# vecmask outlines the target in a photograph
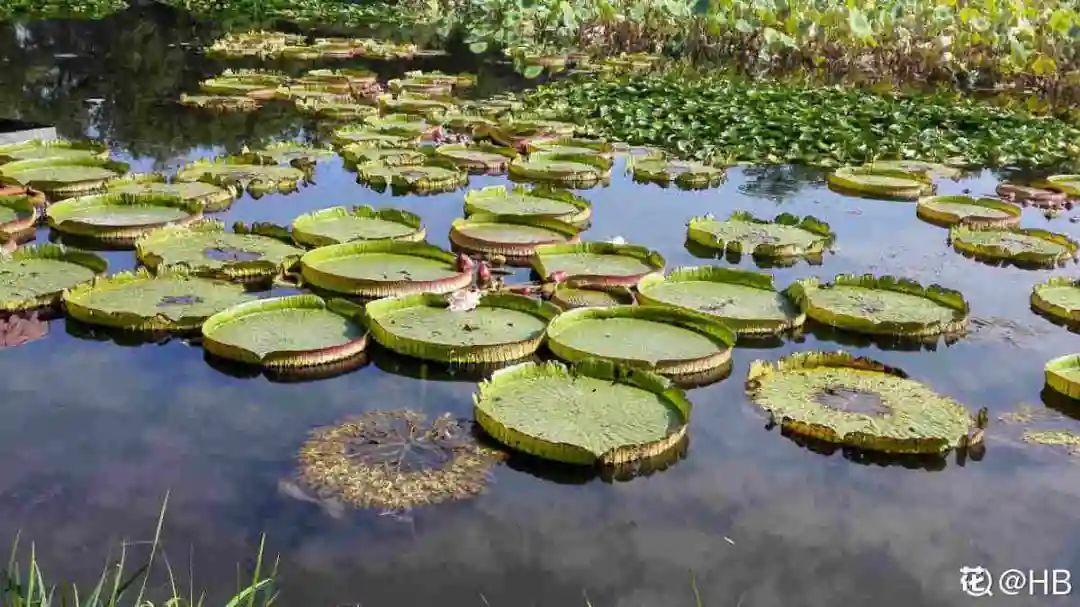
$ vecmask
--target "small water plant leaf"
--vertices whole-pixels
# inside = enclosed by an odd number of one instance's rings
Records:
[[[0,237],[18,234],[34,228],[40,214],[37,203],[34,197],[23,194],[17,195],[0,195]]]
[[[253,150],[248,151],[242,155],[254,164],[268,164],[287,165],[302,169],[306,169],[313,166],[319,161],[333,156],[333,150],[287,141],[275,143]]]
[[[744,211],[737,211],[726,220],[718,220],[710,216],[694,217],[689,220],[687,235],[689,241],[715,250],[737,254],[746,253],[763,258],[820,257],[836,238],[829,225],[811,216],[800,218],[783,212],[772,220],[759,219]]]
[[[52,244],[40,244],[20,248],[9,254],[0,254],[0,311],[10,312],[50,306],[58,302],[64,291],[89,281],[107,269],[107,262],[97,255]]]
[[[359,241],[321,247],[308,252],[301,258],[301,271],[305,283],[330,292],[374,298],[403,294],[429,292],[446,293],[469,286],[472,281],[472,272],[459,271],[456,256],[435,246],[422,242],[405,242],[389,240]]]
[[[245,95],[212,95],[198,94],[194,95],[182,93],[178,100],[179,104],[186,107],[213,112],[227,113],[234,112],[241,113],[254,112],[262,107],[261,102]]]
[[[979,259],[1045,266],[1053,266],[1075,257],[1080,249],[1080,243],[1063,234],[1032,228],[992,228],[958,225],[950,229],[949,240],[955,250]]]
[[[662,271],[665,261],[659,253],[638,245],[597,242],[584,242],[569,244],[539,246],[531,261],[532,267],[543,280],[558,272],[564,273],[568,281],[576,286],[633,286],[646,275]]]
[[[935,224],[948,227],[959,224],[975,226],[998,227],[1014,225],[1019,223],[1022,212],[1019,207],[1005,202],[989,198],[977,198],[961,195],[940,195],[920,198],[916,208],[918,218]]]
[[[358,165],[373,163],[379,163],[389,166],[412,166],[424,164],[430,156],[419,150],[412,148],[386,147],[375,147],[370,143],[361,142],[344,146],[339,153],[349,164]]]
[[[553,188],[546,186],[537,186],[530,188],[519,184],[512,187],[492,186],[469,190],[465,195],[465,213],[468,217],[476,213],[487,213],[501,215],[536,216],[558,220],[577,225],[585,223],[591,215],[591,203],[567,190]]]
[[[1067,447],[1070,453],[1076,454],[1080,454],[1080,434],[1069,430],[1062,430],[1025,430],[1021,438],[1026,442],[1052,446]]]
[[[277,239],[256,234],[245,234],[226,232],[223,223],[213,220],[204,220],[185,226],[167,227],[152,231],[135,242],[136,256],[142,264],[156,272],[169,269],[181,269],[193,275],[234,280],[255,280],[273,277],[295,264],[303,253],[302,249]]]
[[[310,247],[317,247],[354,241],[379,240],[422,241],[425,237],[426,233],[419,216],[406,211],[395,209],[378,209],[368,206],[344,207],[340,206],[323,209],[299,216],[292,223],[292,236],[297,243]]]

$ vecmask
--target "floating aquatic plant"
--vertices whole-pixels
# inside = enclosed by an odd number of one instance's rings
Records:
[[[577,227],[561,221],[542,217],[511,215],[498,215],[483,213],[476,213],[467,218],[453,220],[449,237],[452,244],[459,249],[490,256],[503,256],[511,260],[527,262],[541,245],[576,242],[579,231]]]
[[[1036,311],[1071,328],[1080,328],[1080,279],[1067,277],[1052,277],[1045,282],[1035,285],[1031,293],[1030,304]]]
[[[412,166],[424,164],[429,158],[428,154],[414,148],[392,147],[376,147],[369,143],[357,143],[344,146],[339,152],[348,164],[359,165],[373,163],[379,163],[390,166]]]
[[[926,179],[930,179],[934,177],[949,178],[958,178],[962,173],[961,169],[945,164],[911,159],[883,160],[878,159],[864,165],[873,171],[897,171],[921,176]]]
[[[538,140],[546,140],[556,137],[572,137],[579,128],[574,123],[546,120],[512,120],[503,122],[494,127],[484,127],[477,129],[474,134],[477,139],[491,139],[499,144],[521,150],[526,150],[529,143]]]
[[[482,143],[475,143],[471,144],[446,144],[438,146],[435,150],[436,157],[442,158],[471,173],[485,173],[492,174],[501,173],[507,170],[511,162],[517,158],[518,154],[514,149]]]
[[[678,445],[685,437],[691,406],[684,393],[663,377],[644,370],[621,367],[605,361],[586,361],[571,368],[555,362],[521,364],[495,372],[490,379],[481,383],[474,398],[474,414],[479,425],[496,440],[519,451],[542,458],[571,464],[611,466],[662,454]]]
[[[565,310],[589,307],[608,307],[622,305],[634,305],[636,301],[633,292],[626,287],[621,286],[609,287],[597,287],[591,288],[574,286],[560,281],[551,292],[550,301],[558,305]]]
[[[301,98],[294,101],[295,108],[301,113],[319,118],[331,120],[361,120],[378,114],[378,109],[372,106],[356,102],[349,98]]]
[[[402,114],[420,116],[426,119],[438,121],[445,113],[455,110],[457,106],[454,102],[447,99],[412,93],[402,93],[397,95],[380,95],[377,99],[379,110],[386,114]]]
[[[830,187],[842,192],[891,199],[915,199],[933,192],[933,184],[925,174],[919,172],[880,168],[869,165],[854,167],[841,167],[828,176],[827,180]]]
[[[369,128],[377,132],[413,139],[427,135],[434,129],[434,125],[421,118],[407,114],[397,114],[367,117],[363,123]]]
[[[1046,385],[1054,391],[1074,399],[1080,399],[1080,354],[1070,354],[1053,359],[1045,364],[1045,375]]]
[[[152,230],[169,225],[185,225],[202,218],[202,206],[196,202],[186,201],[176,197],[156,194],[128,194],[106,193],[66,199],[48,206],[46,216],[50,227],[63,234],[88,238],[95,242],[109,243],[123,246],[132,244],[135,240]]]
[[[538,247],[531,261],[532,268],[543,279],[548,279],[555,273],[562,273],[568,282],[576,286],[634,286],[647,275],[662,271],[666,260],[658,253],[638,245],[599,242],[584,242],[572,244],[545,245]]]
[[[241,157],[224,157],[212,160],[197,160],[181,167],[177,173],[176,180],[182,182],[202,181],[223,187],[233,187],[246,190],[255,196],[273,192],[293,192],[306,178],[305,172],[294,167],[269,164],[253,164]]]
[[[40,214],[38,207],[32,197],[24,194],[9,196],[0,195],[0,237],[17,235],[31,229],[35,226]]]
[[[694,161],[671,159],[645,159],[633,161],[632,166],[634,180],[658,183],[662,185],[674,184],[682,188],[690,189],[711,187],[717,185],[725,179],[725,169]]]
[[[1080,434],[1069,430],[1025,430],[1021,438],[1026,442],[1052,446],[1067,447],[1070,452],[1074,454],[1080,454]]]
[[[1000,227],[1018,224],[1022,213],[1020,208],[1012,204],[989,198],[976,198],[960,195],[920,197],[916,210],[918,217],[935,225],[950,226],[961,224],[973,226]]]
[[[263,106],[261,102],[245,95],[218,95],[198,94],[194,95],[182,93],[177,102],[182,106],[213,112],[228,113],[235,112],[240,113],[255,112]]]
[[[565,155],[536,152],[525,158],[515,159],[509,166],[510,177],[527,180],[536,180],[580,187],[592,186],[609,178],[612,163],[610,159],[597,155],[590,154],[582,155]]]
[[[614,154],[615,146],[605,140],[599,139],[568,137],[551,137],[543,139],[535,139],[527,142],[526,148],[529,153],[538,152],[560,155],[588,155],[592,154],[610,157]]]
[[[1080,174],[1061,174],[1050,176],[1046,178],[1045,183],[1047,187],[1053,189],[1071,197],[1080,197]]]
[[[219,212],[228,209],[237,194],[233,187],[220,187],[206,182],[166,182],[164,175],[153,173],[149,174],[134,174],[118,179],[110,181],[106,184],[106,192],[114,194],[133,196],[151,196],[177,198],[184,201],[201,205],[204,213]]]
[[[0,165],[0,184],[15,184],[40,190],[52,198],[62,198],[99,190],[109,181],[123,175],[128,169],[128,165],[120,162],[91,157],[76,157],[72,158],[43,158],[15,161]]]
[[[380,162],[370,162],[357,166],[358,180],[380,191],[390,188],[396,193],[412,192],[426,194],[454,191],[468,183],[468,174],[462,171],[432,161],[423,165],[390,165]]]
[[[297,217],[293,222],[292,227],[293,238],[297,243],[311,247],[317,247],[354,241],[388,240],[409,241],[423,241],[426,234],[420,217],[412,213],[396,209],[378,209],[368,206],[359,206],[347,207],[340,206],[323,209]]]
[[[199,86],[200,90],[211,95],[238,96],[246,96],[256,100],[265,101],[273,98],[277,88],[290,80],[285,73],[263,70],[241,69],[235,70],[227,69],[218,76],[201,81]]]
[[[410,136],[399,135],[379,131],[363,123],[345,125],[334,130],[331,135],[331,142],[338,147],[343,147],[355,144],[361,144],[373,147],[402,147],[417,139],[416,135]]]
[[[748,253],[754,256],[767,258],[820,257],[834,241],[835,236],[828,224],[811,216],[802,218],[786,213],[778,214],[772,221],[760,219],[745,211],[737,211],[726,220],[720,221],[710,216],[694,217],[689,220],[687,236],[689,241],[715,250],[737,254]]]
[[[459,270],[456,256],[427,243],[381,240],[352,242],[322,247],[308,252],[301,258],[301,271],[305,283],[330,292],[373,298],[424,292],[446,293],[470,286],[473,273]]]
[[[304,251],[292,244],[264,235],[226,232],[223,224],[215,220],[203,220],[186,226],[172,226],[152,231],[135,242],[136,254],[139,261],[154,272],[166,270],[182,270],[190,274],[204,277],[246,281],[272,278],[297,263]]]
[[[586,223],[591,215],[591,203],[569,191],[541,185],[530,188],[522,185],[509,186],[492,186],[470,190],[465,195],[465,204],[464,211],[467,216],[477,213],[487,213],[501,215],[513,215],[549,218],[577,225]]]
[[[1002,183],[997,186],[996,192],[1002,199],[1052,210],[1063,208],[1067,203],[1067,196],[1061,192],[1031,185],[1012,183]]]
[[[51,244],[42,244],[19,248],[8,254],[0,253],[0,311],[9,312],[46,307],[56,304],[66,290],[90,281],[97,275],[107,271],[107,261],[94,254]]]
[[[246,151],[242,156],[253,164],[288,165],[304,170],[314,166],[319,161],[335,155],[330,149],[287,141],[275,143],[253,150]]]
[[[1035,228],[987,228],[959,225],[950,229],[949,239],[955,250],[979,259],[998,262],[1006,261],[1016,263],[1043,266],[1052,266],[1076,257],[1080,244],[1066,235]]]
[[[14,144],[0,145],[0,164],[14,161],[50,158],[54,159],[91,158],[104,159],[108,157],[108,149],[103,143],[92,141],[71,141],[59,139],[55,140],[33,140]]]

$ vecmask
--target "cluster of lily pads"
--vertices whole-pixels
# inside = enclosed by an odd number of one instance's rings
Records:
[[[310,61],[324,59],[350,59],[359,58],[383,60],[395,60],[410,59],[419,55],[430,54],[409,43],[399,43],[369,38],[310,38],[304,35],[262,30],[228,33],[205,49],[208,56],[227,59],[250,57],[262,59],[280,59],[300,61]]]

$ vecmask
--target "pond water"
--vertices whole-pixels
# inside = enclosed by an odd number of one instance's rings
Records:
[[[989,266],[958,255],[946,244],[946,231],[917,219],[913,204],[846,197],[827,190],[820,171],[797,167],[732,169],[724,186],[694,193],[634,183],[623,174],[621,161],[610,184],[580,192],[595,204],[589,240],[619,236],[657,249],[675,266],[707,263],[684,248],[685,221],[694,215],[749,210],[760,216],[812,214],[830,223],[837,234],[837,247],[821,264],[770,269],[780,286],[800,277],[850,272],[900,275],[961,290],[972,304],[973,327],[956,342],[915,351],[815,328],[783,343],[737,348],[731,377],[688,393],[695,406],[686,456],[662,472],[617,482],[588,472],[517,458],[497,468],[488,491],[475,499],[415,510],[407,515],[330,508],[299,498],[294,486],[297,451],[311,430],[363,411],[400,408],[470,417],[473,380],[374,350],[371,363],[336,378],[297,384],[236,375],[209,365],[199,347],[178,339],[158,344],[121,343],[58,318],[49,322],[47,337],[0,353],[0,546],[20,533],[33,541],[51,579],[92,583],[118,539],[149,539],[164,493],[170,492],[165,547],[180,576],[194,563],[195,585],[210,590],[211,602],[234,588],[237,562],[248,563],[264,532],[270,554],[281,554],[281,605],[693,605],[695,586],[705,605],[967,604],[959,583],[959,567],[1080,570],[1080,460],[1062,451],[1022,443],[1020,426],[998,422],[997,417],[1026,403],[1041,409],[1044,361],[1080,349],[1080,338],[1028,310],[1030,287],[1052,275],[1077,275],[1077,265],[1045,271]],[[197,55],[187,43],[214,38],[217,28],[158,8],[131,10],[98,23],[49,22],[0,28],[0,114],[55,124],[64,136],[100,136],[137,170],[173,170],[183,162],[281,138],[317,138],[319,126],[273,107],[249,116],[213,117],[176,107],[171,101],[224,66]],[[804,350],[841,348],[891,364],[974,409],[987,406],[992,420],[983,456],[922,460],[891,460],[802,444],[781,435],[743,394],[749,362]],[[423,216],[431,242],[446,247],[449,224],[461,214],[464,190],[435,196],[391,196],[363,187],[337,158],[319,163],[312,183],[291,195],[243,196],[221,219],[286,223],[310,210],[341,204],[395,205]],[[506,68],[455,55],[406,65],[370,64],[387,76],[414,67],[480,72],[482,92],[519,85]],[[958,181],[940,181],[940,193],[991,194],[1000,176],[987,171]],[[1051,220],[1028,208],[1022,223],[1080,237],[1077,210]],[[133,267],[132,252],[107,252],[112,271]],[[1080,430],[1080,418],[1063,415],[1050,426]],[[472,177],[470,188],[506,182],[502,177]],[[1021,597],[1008,604],[1047,604],[1047,599]]]

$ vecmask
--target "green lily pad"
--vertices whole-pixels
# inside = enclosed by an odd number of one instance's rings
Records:
[[[628,288],[619,286],[615,287],[595,288],[578,287],[564,283],[559,283],[552,292],[549,300],[565,310],[588,307],[609,307],[621,305],[632,305],[636,303],[633,292]]]
[[[924,287],[913,281],[890,276],[854,275],[840,274],[829,284],[822,284],[815,278],[802,279],[789,286],[785,292],[811,319],[824,324],[862,333],[904,336],[925,336],[958,333],[966,328],[968,317],[968,305],[961,293],[935,285]]]
[[[523,296],[505,293],[490,293],[482,295],[474,309],[458,311],[451,308],[446,296],[432,293],[424,293],[381,299],[368,303],[365,309],[367,324],[378,344],[401,354],[441,362],[476,364],[512,361],[532,355],[541,344],[548,322],[560,312],[553,304]]]
[[[0,164],[15,161],[50,158],[55,159],[90,158],[105,159],[108,155],[108,149],[104,144],[92,141],[40,140],[34,140],[15,144],[0,145]]]
[[[1080,174],[1062,174],[1058,175],[1052,175],[1045,180],[1047,185],[1055,190],[1063,193],[1069,196],[1076,197],[1080,197]]]
[[[527,187],[519,185],[510,188],[503,186],[492,186],[471,190],[466,193],[464,211],[467,216],[477,213],[549,218],[577,225],[585,224],[591,215],[591,203],[567,190],[556,189],[545,186]]]
[[[647,275],[662,271],[665,261],[660,254],[641,246],[594,242],[583,242],[574,244],[538,246],[531,263],[534,270],[542,279],[549,279],[553,273],[560,272],[566,274],[565,278],[575,286],[634,286]]]
[[[316,102],[333,102],[356,101],[353,97],[342,92],[341,88],[335,85],[324,83],[304,83],[294,82],[289,84],[280,86],[274,92],[275,99],[296,103],[301,101]]]
[[[444,159],[467,171],[475,173],[500,173],[508,169],[510,162],[517,158],[517,153],[511,148],[501,147],[483,143],[476,143],[472,144],[447,144],[438,146],[435,150],[436,157]]]
[[[602,140],[568,137],[551,137],[553,138],[531,140],[526,145],[527,151],[531,153],[536,152],[559,155],[600,155],[609,157],[614,154],[614,146],[606,141]]]
[[[579,229],[570,224],[557,220],[539,217],[477,213],[466,219],[457,219],[453,221],[449,237],[452,244],[463,250],[488,255],[500,255],[510,258],[529,258],[535,253],[538,246],[573,242],[577,240]]]
[[[296,190],[301,182],[307,178],[303,170],[288,166],[280,166],[268,164],[253,164],[245,162],[243,158],[226,157],[209,161],[201,160],[190,163],[180,168],[175,179],[180,182],[191,182],[200,181],[224,187],[234,187],[246,190],[255,195],[273,192],[290,192]]]
[[[435,126],[424,120],[408,114],[388,114],[383,116],[375,116],[364,119],[364,124],[369,128],[377,132],[415,139],[429,133]]]
[[[100,277],[70,290],[64,296],[64,303],[69,316],[84,323],[134,331],[163,331],[178,332],[198,330],[207,318],[225,309],[253,298],[239,284],[196,277],[178,273],[165,273],[153,277],[145,268],[134,272],[124,272],[106,277]]]
[[[470,88],[476,85],[477,81],[477,75],[468,73],[449,74],[438,71],[432,71],[426,72],[419,70],[412,70],[405,73],[405,78],[407,81],[420,83],[437,83],[448,84],[456,88]]]
[[[202,206],[196,202],[185,201],[175,197],[158,195],[138,195],[107,193],[67,199],[53,204],[45,211],[50,228],[65,234],[89,238],[95,241],[130,244],[136,239],[154,229],[169,225],[185,225],[202,217]]]
[[[427,243],[381,240],[352,242],[322,247],[308,252],[301,259],[302,276],[306,284],[331,292],[372,298],[424,292],[445,293],[469,286],[472,281],[471,273],[458,270],[456,256]]]
[[[426,234],[420,217],[412,213],[396,209],[375,209],[369,206],[360,206],[348,207],[339,206],[320,210],[297,217],[292,224],[293,238],[297,243],[312,247],[318,247],[355,241],[389,240],[410,241],[422,241]]]
[[[343,85],[346,91],[352,88],[370,86],[378,83],[378,75],[373,71],[361,68],[341,68],[339,69],[315,69],[307,71],[300,79],[301,82],[315,82],[339,85]]]
[[[918,217],[935,225],[950,226],[961,224],[977,226],[997,227],[1015,225],[1020,221],[1022,212],[1020,207],[1001,201],[989,198],[976,198],[959,195],[946,195],[920,198],[916,209]]]
[[[772,276],[767,274],[712,266],[702,267],[678,268],[665,277],[658,274],[647,276],[638,284],[639,300],[644,304],[676,306],[716,316],[739,335],[775,334],[803,325],[806,316],[790,299],[775,290]]]
[[[403,114],[419,116],[434,120],[457,108],[456,104],[444,97],[437,97],[415,93],[402,93],[397,95],[381,95],[377,97],[378,107],[383,114]]]
[[[611,161],[603,156],[591,155],[559,155],[540,153],[535,153],[526,158],[517,158],[508,166],[511,177],[529,180],[536,180],[573,185],[579,187],[594,185],[610,177]]]
[[[513,120],[501,123],[495,127],[478,129],[475,135],[479,138],[485,138],[490,139],[502,145],[519,149],[524,149],[530,141],[541,139],[549,139],[555,137],[572,137],[579,127],[572,123],[547,120]]]
[[[570,368],[558,363],[526,363],[495,372],[490,380],[481,383],[474,398],[474,414],[479,425],[494,439],[517,450],[546,459],[578,465],[615,465],[662,454],[678,445],[685,437],[691,406],[683,392],[662,377],[644,370],[620,367],[601,361],[589,361]]]
[[[236,197],[236,191],[230,187],[220,187],[209,183],[199,182],[178,182],[168,183],[162,175],[157,174],[132,175],[106,183],[106,191],[109,193],[132,196],[176,197],[186,202],[201,204],[204,213],[225,211]]]
[[[375,147],[367,143],[349,144],[341,149],[340,154],[348,164],[357,165],[372,163],[379,163],[390,166],[412,166],[424,164],[429,158],[427,154],[415,148],[389,147]]]
[[[0,182],[13,183],[40,190],[54,198],[61,198],[89,192],[103,188],[108,181],[121,176],[128,171],[128,164],[114,161],[88,157],[79,158],[47,158],[16,161],[0,165]]]
[[[928,177],[920,173],[870,167],[841,167],[827,177],[829,186],[844,193],[852,193],[874,197],[880,197],[892,199],[915,199],[933,192],[933,185]]]
[[[39,217],[39,211],[33,197],[25,195],[4,196],[0,194],[0,236],[19,234],[34,227]]]
[[[723,168],[717,167],[694,161],[671,159],[648,159],[634,161],[632,166],[634,179],[640,181],[653,182],[665,185],[673,183],[682,188],[705,188],[714,186],[723,182],[726,172]]]
[[[273,277],[295,264],[304,253],[302,249],[268,236],[226,232],[223,224],[215,220],[203,220],[187,226],[175,226],[154,230],[136,241],[136,255],[139,261],[154,272],[179,269],[196,276],[234,280],[254,280]]]
[[[819,440],[869,450],[900,454],[940,454],[950,449],[967,445],[969,433],[975,429],[972,418],[964,406],[949,398],[936,393],[923,384],[906,378],[902,372],[865,358],[857,358],[845,353],[804,352],[787,357],[775,363],[758,360],[751,364],[746,385],[751,398],[787,431]]]
[[[246,152],[243,156],[251,160],[253,164],[266,164],[289,165],[301,169],[305,169],[314,166],[318,161],[334,156],[333,151],[325,148],[320,148],[294,142],[277,142],[255,150]]]
[[[438,120],[444,128],[450,131],[469,134],[473,133],[475,129],[482,128],[490,128],[496,126],[497,122],[491,118],[481,115],[466,113],[458,109],[444,113]]]
[[[282,32],[259,30],[254,30],[246,32],[238,32],[228,33],[205,49],[208,56],[220,58],[231,58],[250,57],[269,58],[280,54],[280,50],[288,45],[302,45],[305,41],[305,36],[297,34],[289,34]]]
[[[294,106],[300,113],[330,120],[361,120],[378,114],[378,109],[373,106],[356,102],[349,98],[300,98],[294,100]]]
[[[758,257],[774,258],[795,257],[820,257],[835,239],[835,235],[827,224],[811,216],[800,218],[784,212],[771,221],[759,219],[744,211],[736,211],[727,220],[721,221],[709,216],[691,218],[688,224],[688,239],[692,242],[718,251],[738,254],[746,252]]]
[[[248,96],[254,99],[268,99],[272,98],[277,87],[286,83],[289,79],[288,75],[278,72],[246,69],[234,70],[227,69],[221,75],[201,81],[199,87],[202,92],[214,95]]]
[[[1031,294],[1030,303],[1035,310],[1070,327],[1080,327],[1080,279],[1065,277],[1053,277],[1045,282],[1035,286]]]
[[[1014,228],[979,228],[959,225],[950,229],[949,239],[956,250],[979,259],[994,261],[1010,261],[1015,263],[1051,266],[1075,257],[1080,246],[1077,242],[1065,235],[1039,229]]]
[[[225,113],[232,112],[238,112],[243,113],[256,111],[261,108],[261,102],[248,96],[240,95],[192,95],[184,93],[180,97],[178,101],[180,105],[191,108]]]
[[[92,280],[95,275],[103,273],[107,268],[106,260],[96,255],[51,244],[21,247],[8,255],[0,253],[0,311],[11,312],[49,306],[58,303],[64,291]]]
[[[1080,399],[1080,354],[1070,354],[1050,360],[1045,366],[1045,377],[1047,386],[1059,393],[1074,399]]]
[[[465,172],[452,168],[436,164],[394,166],[379,162],[370,162],[357,166],[358,180],[380,191],[389,187],[396,193],[412,192],[428,194],[453,191],[468,183],[468,176]]]
[[[864,166],[875,171],[896,171],[921,175],[928,177],[958,178],[962,173],[961,169],[943,164],[925,161],[905,159],[906,160],[877,160]]]
[[[226,309],[211,316],[202,327],[204,348],[212,355],[246,364],[275,369],[289,369],[315,367],[335,363],[360,355],[366,347],[367,333],[361,321],[361,306],[342,300],[325,301],[316,295],[297,295],[246,302]]]
[[[506,114],[524,109],[522,102],[514,98],[505,96],[503,97],[496,96],[490,98],[479,100],[468,100],[461,103],[461,107],[462,111],[479,114],[489,118],[497,118]]]

